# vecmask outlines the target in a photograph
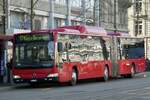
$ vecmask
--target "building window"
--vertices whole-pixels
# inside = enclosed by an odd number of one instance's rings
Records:
[[[135,5],[135,10],[138,14],[139,13],[142,11],[142,0],[136,0]]]
[[[37,15],[33,17],[35,18],[33,19],[34,21],[34,26],[33,24],[34,29],[38,30],[41,29],[47,29],[48,19],[48,18],[44,16]]]
[[[73,20],[71,21],[71,25],[80,25],[81,22]]]
[[[41,29],[41,21],[39,19],[35,19],[34,22],[35,30],[37,30]]]
[[[55,28],[56,27],[65,26],[66,24],[66,19],[59,18],[55,18],[54,21]]]
[[[55,0],[55,3],[58,4],[65,5],[66,4],[66,0]]]
[[[81,0],[72,0],[71,2],[71,6],[74,7],[81,7]]]
[[[143,25],[142,27],[142,21],[136,21],[135,24],[135,32],[137,35],[141,35],[142,33],[142,29]]]
[[[18,12],[11,12],[10,21],[11,28],[19,29],[23,29],[24,15],[26,13]]]
[[[138,32],[140,36],[142,33],[142,25],[139,25],[139,32]]]

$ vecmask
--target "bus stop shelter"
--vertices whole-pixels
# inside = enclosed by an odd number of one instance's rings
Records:
[[[9,34],[9,36],[1,34],[0,35],[0,83],[4,82],[3,81],[3,79],[6,74],[6,70],[7,56],[7,49],[6,51],[7,43],[8,41],[12,41],[13,40],[13,36],[10,36]]]

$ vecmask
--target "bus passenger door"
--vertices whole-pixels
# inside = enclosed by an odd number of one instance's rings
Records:
[[[91,61],[89,61],[88,56],[88,54],[84,54],[86,55],[82,55],[81,68],[80,67],[81,75],[80,73],[81,79],[89,78],[93,78],[94,76],[93,72],[94,74],[94,69],[93,62]]]
[[[82,61],[81,63],[80,72],[80,79],[84,79],[87,78],[87,72],[88,74],[87,69],[88,63],[85,61],[86,62]]]

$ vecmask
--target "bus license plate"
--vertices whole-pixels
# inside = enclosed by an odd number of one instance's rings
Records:
[[[32,79],[32,80],[29,81],[31,82],[37,82],[37,80],[36,79]]]

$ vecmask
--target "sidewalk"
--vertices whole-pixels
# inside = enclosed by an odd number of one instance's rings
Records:
[[[135,77],[141,77],[145,78],[150,76],[150,71],[145,71],[147,72],[143,72],[141,73],[135,74]]]
[[[3,87],[12,86],[14,84],[10,83],[0,83],[0,88]]]

